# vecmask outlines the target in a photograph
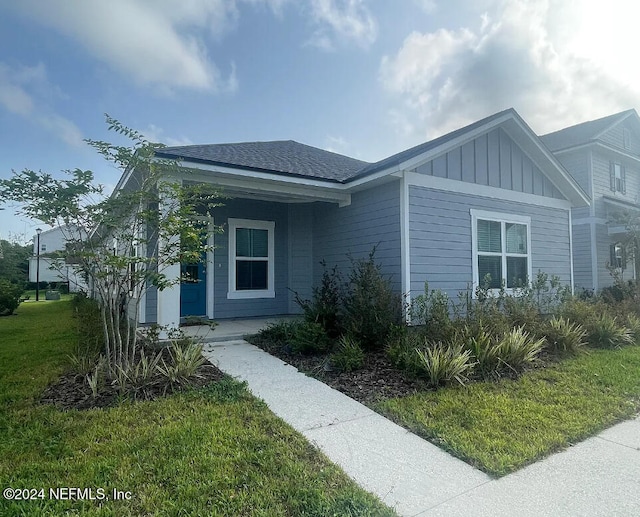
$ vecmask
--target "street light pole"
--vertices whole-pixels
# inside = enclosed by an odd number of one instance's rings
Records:
[[[39,281],[40,276],[39,274],[40,252],[40,235],[42,230],[40,228],[36,228],[37,238],[37,254],[36,277],[36,301],[39,301]]]

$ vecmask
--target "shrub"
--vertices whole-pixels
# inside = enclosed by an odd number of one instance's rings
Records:
[[[640,344],[640,317],[632,313],[629,314],[627,314],[625,325],[629,330],[635,344]]]
[[[331,355],[331,361],[334,367],[343,372],[350,372],[362,368],[365,356],[364,352],[358,342],[353,338],[349,336],[341,336],[336,347],[336,351]]]
[[[475,326],[466,326],[457,334],[456,341],[466,348],[471,354],[475,362],[475,370],[483,377],[490,377],[496,375],[501,365],[500,361],[499,350],[495,345],[495,341],[490,331],[480,322]]]
[[[534,363],[537,359],[544,346],[544,339],[534,339],[530,337],[529,333],[525,331],[523,327],[517,327],[506,333],[495,345],[498,350],[498,354],[500,358],[500,363],[504,365],[513,371],[517,372]]]
[[[419,371],[426,379],[431,386],[436,387],[450,382],[454,380],[464,385],[467,380],[467,375],[473,368],[473,364],[471,361],[471,351],[463,349],[461,345],[451,344],[453,343],[443,344],[439,342],[422,350],[416,349]]]
[[[552,317],[545,325],[542,332],[544,334],[547,348],[554,353],[567,354],[575,354],[581,351],[586,343],[587,331],[580,325],[572,322],[562,317]]]
[[[589,343],[593,346],[601,348],[616,348],[633,343],[633,338],[630,331],[626,327],[619,325],[615,317],[611,316],[606,313],[602,313],[590,326],[588,337]]]
[[[331,349],[332,342],[322,325],[314,322],[303,321],[297,322],[292,326],[293,334],[290,339],[289,343],[293,352],[303,354],[314,354],[325,353]]]
[[[606,310],[606,307],[593,300],[593,298],[587,299],[572,298],[565,302],[558,310],[558,315],[568,320],[581,326],[589,332],[593,324],[598,318],[600,313]]]
[[[321,324],[330,337],[335,338],[339,336],[342,330],[341,319],[342,306],[345,293],[345,287],[344,282],[340,273],[336,265],[330,270],[328,270],[324,261],[322,261],[323,273],[320,286],[313,288],[312,300],[302,300],[299,295],[295,292],[295,301],[303,310],[306,321]]]
[[[270,324],[266,327],[258,332],[260,337],[283,346],[290,344],[294,336],[296,327],[301,323],[297,321],[283,321]]]
[[[206,361],[202,354],[203,345],[193,342],[187,346],[174,344],[173,342],[169,349],[169,362],[162,358],[155,368],[159,374],[165,378],[169,386],[173,388],[183,386],[188,386],[192,380],[198,377],[197,372],[198,368],[203,365]],[[154,357],[151,362],[156,362]]]
[[[358,340],[365,349],[378,349],[383,347],[387,340],[393,327],[401,323],[402,317],[402,298],[392,290],[390,281],[382,276],[380,268],[374,261],[375,247],[366,259],[351,259],[351,268],[348,285],[348,292],[344,301],[344,330]]]
[[[444,341],[448,340],[452,337],[453,327],[450,313],[451,305],[447,294],[439,290],[430,290],[428,282],[424,283],[424,293],[417,296],[412,300],[410,311],[412,324],[417,325],[422,325],[425,335],[430,339],[434,341]]]
[[[0,279],[0,316],[5,316],[13,314],[20,302],[20,297],[23,291],[22,286],[13,283],[5,279]]]
[[[394,366],[399,369],[403,370],[412,375],[417,375],[420,370],[416,349],[426,347],[427,340],[423,335],[412,328],[406,330],[406,332],[394,336],[388,341],[385,352]]]

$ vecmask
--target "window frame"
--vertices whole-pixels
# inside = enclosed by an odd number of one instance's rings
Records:
[[[521,215],[473,209],[470,209],[471,220],[472,246],[472,256],[473,294],[475,297],[475,290],[480,284],[478,261],[479,254],[487,256],[500,256],[502,276],[500,280],[505,286],[505,292],[512,294],[517,288],[507,288],[507,257],[527,257],[527,274],[529,284],[532,278],[532,259],[531,236],[531,217]],[[478,252],[478,220],[499,222],[501,226],[501,252]],[[515,253],[508,253],[506,243],[506,224],[517,224],[526,226],[527,254]],[[490,288],[490,292],[497,293],[501,288]]]
[[[228,249],[229,264],[228,271],[228,288],[227,299],[246,299],[275,298],[275,288],[274,284],[275,272],[275,266],[274,262],[275,254],[275,221],[228,218],[228,225],[229,230]],[[236,279],[237,269],[236,265],[238,260],[264,261],[264,258],[238,257],[236,254],[236,230],[241,228],[263,230],[267,230],[268,241],[267,264],[267,289],[238,290],[236,284]]]
[[[626,194],[626,170],[624,165],[620,162],[610,161],[610,188],[612,192],[619,192],[622,194]],[[617,171],[619,171],[619,176],[617,175]]]

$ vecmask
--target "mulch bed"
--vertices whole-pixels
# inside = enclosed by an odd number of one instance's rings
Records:
[[[327,355],[304,356],[294,354],[269,340],[264,340],[258,335],[250,337],[249,341],[263,350],[293,366],[300,371],[316,378],[331,387],[366,405],[371,405],[379,400],[404,396],[429,389],[424,382],[410,377],[404,372],[394,367],[384,352],[370,352],[366,354],[363,369],[351,372],[339,372],[331,369]]]
[[[44,404],[51,404],[62,410],[76,409],[80,410],[109,407],[115,405],[119,399],[119,395],[116,389],[108,384],[94,397],[85,376],[72,372],[66,372],[58,380],[47,387],[41,397],[40,402]],[[208,361],[197,369],[197,375],[186,389],[198,388],[220,380],[225,375],[216,367]],[[138,398],[146,400],[153,400],[181,390],[168,387],[155,386]]]

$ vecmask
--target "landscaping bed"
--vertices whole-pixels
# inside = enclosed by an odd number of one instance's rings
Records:
[[[78,377],[59,383],[60,375],[70,368],[69,357],[74,353],[78,336],[69,301],[54,301],[20,306],[15,316],[0,318],[0,486],[25,489],[44,488],[46,497],[32,500],[0,500],[1,516],[38,515],[165,515],[258,516],[317,515],[392,516],[394,512],[358,486],[291,427],[272,414],[264,403],[251,395],[244,385],[210,368],[206,385],[150,400],[117,399],[110,407],[80,411],[73,409],[61,411],[53,405],[40,403],[43,391],[60,395],[77,389]],[[128,498],[49,498],[49,491],[66,487],[111,493],[115,490],[128,494]]]

